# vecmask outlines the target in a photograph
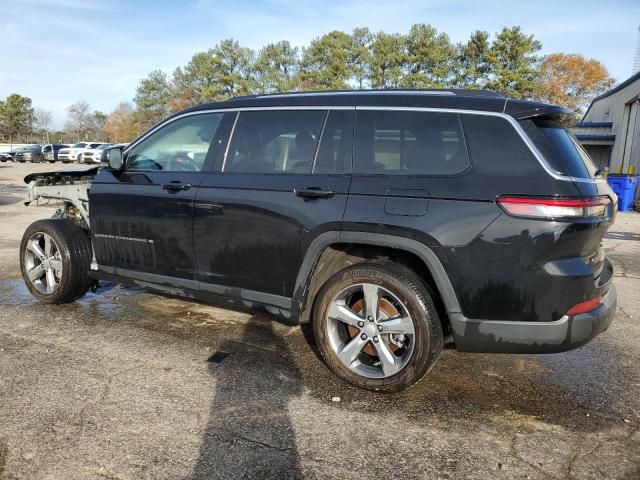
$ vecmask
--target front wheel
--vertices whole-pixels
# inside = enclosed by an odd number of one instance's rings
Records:
[[[431,295],[426,285],[415,273],[406,267],[390,262],[371,263],[367,262],[349,267],[339,272],[329,279],[319,292],[315,302],[313,322],[314,335],[320,352],[328,367],[340,378],[359,387],[374,391],[387,392],[399,391],[419,381],[433,366],[439,357],[443,347],[443,336],[441,324]]]
[[[57,304],[71,302],[83,296],[89,290],[91,283],[89,273],[92,256],[91,244],[88,236],[84,230],[69,220],[63,219],[38,220],[28,227],[23,236],[20,251],[20,259],[22,275],[27,287],[35,298],[45,303]]]

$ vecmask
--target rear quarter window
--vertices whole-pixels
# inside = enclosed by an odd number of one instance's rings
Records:
[[[480,115],[466,114],[461,116],[465,134],[474,168],[476,164],[485,173],[514,177],[534,175],[540,173],[542,167],[520,135],[509,121],[500,117],[489,115]]]
[[[471,166],[458,114],[414,111],[365,110],[357,112],[356,121],[356,145],[354,161],[354,173],[371,174],[400,175],[454,175],[462,172]]]
[[[580,145],[575,136],[564,128],[561,124],[549,120],[537,119],[538,120],[528,119],[520,122],[526,133],[552,168],[558,173],[578,178],[593,178],[597,172],[597,168],[586,152]]]

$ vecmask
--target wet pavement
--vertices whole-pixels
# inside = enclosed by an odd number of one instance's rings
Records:
[[[616,268],[619,307],[614,324],[595,341],[576,351],[552,355],[478,355],[446,350],[434,370],[414,388],[398,394],[382,395],[359,390],[337,380],[318,359],[306,328],[284,326],[267,314],[231,311],[106,283],[76,303],[59,306],[40,305],[31,297],[20,279],[17,251],[21,234],[30,222],[51,215],[54,206],[24,207],[19,178],[28,172],[52,166],[0,164],[0,418],[0,478],[111,478],[423,478],[640,479],[640,307],[640,214],[621,214],[604,243]]]

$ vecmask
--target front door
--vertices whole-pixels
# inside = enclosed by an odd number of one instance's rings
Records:
[[[282,110],[242,111],[238,115],[226,155],[221,155],[215,172],[206,177],[197,193],[194,206],[194,228],[199,286],[201,290],[249,299],[284,307],[292,296],[297,275],[310,242],[318,235],[327,230],[339,231],[349,189],[353,130],[353,109],[328,111],[324,110]]]
[[[192,222],[193,200],[199,185],[205,176],[216,150],[221,145],[220,134],[224,113],[201,113],[188,115],[169,121],[126,152],[124,170],[120,172],[104,170],[95,179],[90,190],[91,225],[92,239],[99,271],[160,283],[181,284],[196,287]],[[177,282],[168,278],[183,280]]]

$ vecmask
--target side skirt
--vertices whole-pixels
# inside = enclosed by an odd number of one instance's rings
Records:
[[[119,268],[100,266],[98,271],[89,271],[92,279],[111,281],[125,285],[141,287],[154,292],[170,296],[192,299],[217,306],[242,311],[265,311],[278,317],[287,324],[298,325],[297,318],[291,311],[292,302],[290,298],[244,289],[213,284],[201,283],[191,280],[140,272]]]

